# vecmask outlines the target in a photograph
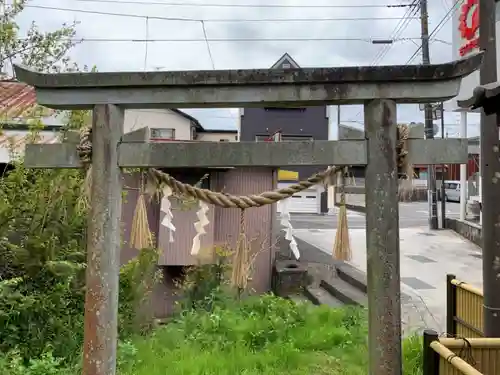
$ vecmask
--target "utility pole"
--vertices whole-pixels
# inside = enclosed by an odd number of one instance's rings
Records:
[[[429,229],[438,229],[437,201],[436,180],[434,165],[428,165],[427,168],[428,173],[427,178],[427,188],[429,207]],[[430,65],[430,60],[429,37],[428,21],[427,0],[420,0],[421,20],[421,34],[422,56],[422,61],[423,65]],[[424,106],[425,122],[425,139],[434,139],[433,115],[431,103]]]
[[[445,171],[446,165],[442,163],[441,168],[441,186],[440,190],[441,204],[441,225],[442,229],[446,229],[446,210],[445,187]],[[444,139],[444,132],[445,128],[444,123],[444,104],[442,101],[440,105],[441,121],[441,138]],[[464,189],[463,185],[461,188]]]
[[[500,194],[498,174],[500,170],[499,132],[497,114],[486,116],[483,111],[481,115],[480,136],[481,176],[482,202],[483,280],[484,302],[483,306],[484,322],[484,336],[489,337],[500,337],[500,276],[500,228],[498,224],[500,215]],[[480,85],[497,82],[496,40],[495,23],[496,5],[494,0],[480,0],[479,5],[479,45],[484,54],[483,64],[480,70]]]
[[[340,187],[339,191],[341,198],[341,202],[345,204],[345,193],[346,175],[347,167],[342,170],[342,171],[339,176],[339,177],[336,182]],[[341,139],[340,135],[341,123],[341,105],[337,105],[337,127],[338,135],[337,137],[340,142]],[[337,193],[335,190],[335,196]],[[335,197],[335,203],[336,201],[336,196]]]

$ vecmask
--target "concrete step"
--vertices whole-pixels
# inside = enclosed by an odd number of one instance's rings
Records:
[[[365,294],[367,293],[367,281],[365,273],[346,263],[342,262],[336,266],[336,272],[338,277],[344,281],[351,285]]]
[[[320,286],[335,298],[341,302],[345,304],[358,305],[363,306],[367,306],[367,295],[363,292],[357,288],[345,281],[339,277],[326,279],[321,280]]]
[[[305,288],[304,293],[307,298],[315,305],[320,305],[324,304],[329,306],[333,308],[341,307],[343,303],[331,295],[328,291],[321,287],[314,287],[308,286],[310,287]]]

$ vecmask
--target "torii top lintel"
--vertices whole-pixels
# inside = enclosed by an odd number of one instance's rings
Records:
[[[17,79],[35,87],[39,104],[49,107],[63,109],[90,108],[94,105],[107,103],[120,105],[126,108],[143,108],[245,107],[273,105],[287,106],[361,103],[374,99],[389,99],[401,102],[430,102],[450,99],[458,94],[461,79],[479,68],[482,62],[482,52],[461,60],[437,65],[414,65],[324,68],[228,70],[151,72],[101,72],[44,74],[16,65],[15,70]]]

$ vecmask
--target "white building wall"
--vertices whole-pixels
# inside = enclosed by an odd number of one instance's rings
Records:
[[[11,157],[23,156],[27,144],[31,142],[31,137],[30,139],[31,132],[22,130],[4,130],[0,136],[0,163],[10,163],[13,158]],[[50,131],[41,131],[37,133],[38,138],[36,143],[51,144],[60,142],[58,132]]]
[[[198,137],[197,140],[202,141],[219,142],[222,140],[226,140],[232,142],[236,142],[237,140],[237,133],[225,133],[214,131],[208,131],[210,132],[206,132],[198,133]]]
[[[191,140],[191,121],[177,113],[170,110],[152,109],[134,109],[125,111],[124,130],[124,134],[144,127],[170,129],[175,129],[175,138],[179,140]]]

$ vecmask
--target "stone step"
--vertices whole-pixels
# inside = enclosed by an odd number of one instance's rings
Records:
[[[331,295],[328,291],[321,287],[314,287],[310,286],[305,288],[304,293],[307,298],[315,305],[320,305],[324,304],[334,308],[340,307],[340,306],[344,305],[343,303]]]
[[[341,302],[345,304],[367,306],[367,295],[363,292],[357,288],[345,281],[339,277],[326,279],[321,280],[320,286],[335,298]]]
[[[367,293],[367,283],[366,274],[363,272],[348,264],[343,262],[339,263],[336,267],[336,272],[338,277],[344,281],[351,285],[365,294]]]

